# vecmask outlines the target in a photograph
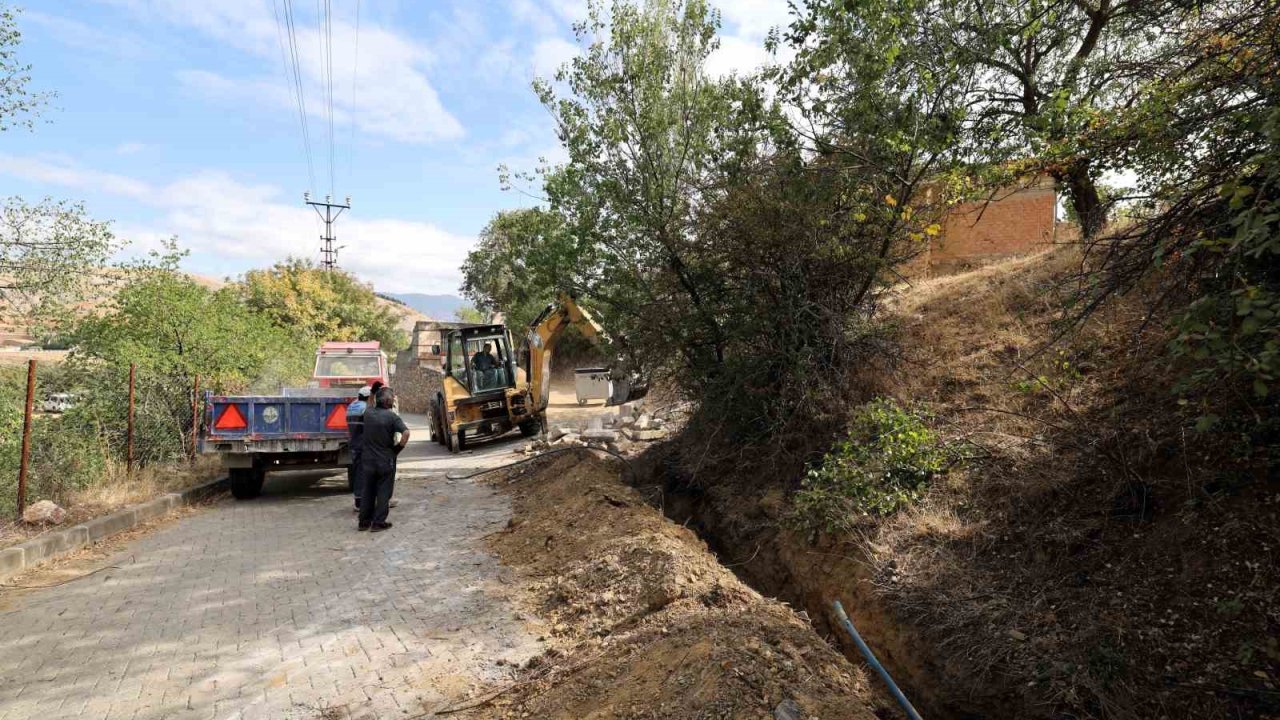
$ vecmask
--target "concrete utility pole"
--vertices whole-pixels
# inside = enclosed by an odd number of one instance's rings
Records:
[[[334,270],[337,266],[338,252],[346,246],[334,247],[335,238],[332,231],[332,225],[345,210],[350,209],[351,198],[347,196],[344,203],[340,204],[333,203],[331,194],[326,196],[324,201],[311,201],[309,192],[304,192],[304,202],[314,208],[325,224],[325,232],[321,239],[323,243],[321,250],[323,257],[322,264],[326,270]],[[320,208],[324,208],[323,213]]]

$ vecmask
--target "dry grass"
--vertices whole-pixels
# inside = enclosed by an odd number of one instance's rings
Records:
[[[1261,487],[1215,497],[1210,490],[1226,463],[1208,438],[1186,438],[1184,419],[1170,391],[1174,374],[1161,358],[1167,335],[1147,318],[1140,294],[1113,302],[1083,325],[1063,335],[1064,303],[1080,260],[1074,252],[1060,249],[921,284],[896,300],[904,347],[916,350],[893,383],[894,395],[924,404],[948,441],[968,446],[975,459],[967,470],[939,482],[921,506],[875,525],[863,545],[875,587],[892,612],[921,631],[941,668],[941,689],[980,708],[1017,702],[1026,715],[1108,718],[1242,716],[1273,709],[1278,696],[1273,692],[1280,652],[1253,638],[1275,636],[1276,564],[1248,538],[1276,538],[1275,508],[1249,501]],[[1223,613],[1222,597],[1234,598]]]
[[[218,461],[214,456],[199,456],[195,463],[137,468],[132,475],[126,473],[124,463],[111,462],[100,482],[73,492],[64,507],[67,512],[67,521],[56,527],[32,526],[6,519],[0,523],[0,547],[17,544],[51,530],[69,526],[155,498],[165,493],[183,490],[216,479],[222,471]],[[28,498],[29,504],[42,498]]]

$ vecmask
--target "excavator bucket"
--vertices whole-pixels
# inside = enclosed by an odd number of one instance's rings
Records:
[[[615,406],[645,397],[649,388],[648,383],[634,378],[614,378],[611,384],[611,394],[607,401],[605,406]]]

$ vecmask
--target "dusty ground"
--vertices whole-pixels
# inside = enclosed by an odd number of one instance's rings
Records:
[[[513,516],[505,529],[488,537],[488,545],[528,586],[523,601],[528,612],[546,619],[551,649],[526,664],[516,683],[497,687],[457,706],[469,717],[604,718],[763,718],[784,717],[838,719],[894,716],[863,673],[824,642],[801,616],[781,603],[764,598],[738,581],[689,530],[664,519],[639,493],[620,480],[621,465],[594,458],[581,451],[547,458],[495,477],[496,484],[512,495]]]

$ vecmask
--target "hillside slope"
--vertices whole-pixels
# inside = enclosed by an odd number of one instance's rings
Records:
[[[919,506],[883,519],[864,518],[851,536],[808,535],[792,530],[790,495],[798,483],[726,472],[700,489],[687,513],[753,586],[806,608],[822,626],[830,599],[843,598],[869,641],[931,718],[1147,718],[1270,717],[1280,711],[1280,562],[1280,495],[1274,465],[1239,453],[1241,432],[1198,433],[1170,390],[1174,376],[1162,359],[1163,334],[1144,322],[1140,296],[1111,304],[1077,332],[1046,348],[1062,327],[1063,290],[1080,261],[1066,251],[1037,255],[918,285],[903,292],[894,305],[903,357],[898,370],[875,380],[885,393],[915,407],[949,446],[969,459],[933,482]]]

